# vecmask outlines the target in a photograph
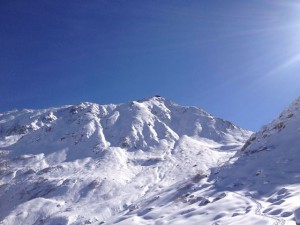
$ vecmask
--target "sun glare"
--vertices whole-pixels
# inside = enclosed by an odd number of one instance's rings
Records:
[[[278,41],[275,47],[281,51],[281,57],[285,59],[279,63],[271,70],[265,76],[271,76],[283,72],[288,69],[293,67],[299,65],[300,61],[300,3],[294,1],[292,2],[283,2],[279,4],[285,9],[278,15],[282,16],[278,19],[282,25],[274,24],[273,30],[274,28],[274,35],[279,35],[282,39]]]

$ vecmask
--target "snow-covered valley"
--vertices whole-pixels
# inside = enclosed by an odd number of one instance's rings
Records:
[[[201,109],[194,107],[185,107],[160,97],[150,98],[119,105],[100,105],[92,103],[82,103],[77,105],[41,110],[18,110],[0,113],[0,224],[6,225],[15,224],[131,224],[282,224],[295,224],[295,215],[299,217],[300,171],[300,98],[282,113],[280,117],[255,134],[224,120],[217,118]]]

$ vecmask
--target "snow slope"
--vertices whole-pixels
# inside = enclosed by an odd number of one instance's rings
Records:
[[[238,214],[242,205],[248,208],[250,218],[259,222],[269,220],[249,209],[257,207],[256,202],[234,193],[217,193],[211,187],[214,182],[207,178],[211,168],[218,168],[230,159],[249,137],[252,133],[238,127],[227,121],[215,117],[201,109],[194,107],[184,107],[160,97],[154,97],[119,105],[101,105],[90,103],[82,103],[77,105],[41,110],[32,110],[12,111],[0,114],[0,224],[117,224],[188,224],[199,224],[199,221],[210,221],[220,220],[233,211]],[[228,209],[224,196],[231,199],[234,204]]]
[[[265,126],[258,132],[252,135],[243,147],[241,152],[236,155],[237,160],[232,164],[225,165],[217,175],[211,177],[217,180],[215,187],[216,192],[223,190],[241,193],[257,200],[263,205],[263,212],[268,216],[274,216],[282,220],[287,224],[295,224],[295,220],[299,220],[299,215],[300,204],[299,200],[300,192],[300,98],[298,98],[286,109],[282,112],[280,116],[271,123]]]
[[[155,198],[141,199],[141,208],[125,211],[106,223],[109,224],[207,224],[234,224],[238,225],[243,224],[255,225],[260,224],[281,225],[285,224],[290,225],[300,224],[300,205],[299,201],[300,191],[300,159],[299,154],[300,140],[299,136],[300,118],[300,98],[298,98],[276,119],[270,124],[265,126],[258,132],[250,137],[241,150],[236,152],[228,161],[211,169],[211,173],[206,180],[205,176],[195,176],[178,182],[168,188],[161,190],[158,194],[159,198]]]
[[[207,224],[246,224],[252,225],[261,224],[279,225],[288,224],[300,224],[300,205],[299,201],[300,189],[300,98],[298,98],[276,119],[271,123],[265,126],[258,132],[250,137],[243,147],[224,163],[214,168],[210,168],[212,172],[208,178],[197,176],[179,182],[159,192],[160,199],[142,199],[141,208],[118,215],[114,220],[110,220],[107,224]]]
[[[296,99],[278,118],[254,134],[195,107],[184,107],[160,97],[151,98],[120,105],[100,105],[89,103],[42,110],[33,110],[13,111],[0,114],[0,147],[1,151],[0,172],[0,224],[57,224],[118,224],[122,225],[153,224],[195,225],[204,224],[219,225],[223,224],[266,225],[300,224],[300,98]]]

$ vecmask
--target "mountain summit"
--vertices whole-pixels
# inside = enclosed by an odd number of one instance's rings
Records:
[[[13,155],[24,154],[32,154],[43,153],[47,154],[62,149],[68,148],[67,160],[72,160],[76,158],[81,158],[89,156],[93,157],[95,153],[102,152],[111,147],[119,147],[131,151],[136,151],[138,150],[147,151],[162,144],[167,144],[171,148],[184,136],[190,137],[196,140],[205,139],[213,141],[220,144],[239,144],[249,137],[250,132],[243,130],[229,122],[215,117],[201,109],[194,107],[184,107],[160,97],[154,97],[119,105],[100,105],[92,103],[82,103],[72,106],[67,106],[42,110],[31,110],[13,111],[0,114],[0,122],[1,126],[0,133],[0,147],[4,148],[9,147]]]
[[[0,225],[12,225],[16,224],[41,225],[117,224],[122,225],[159,224],[187,224],[191,225],[206,224],[242,224],[247,225],[266,224],[279,225],[300,223],[300,207],[298,203],[300,192],[300,157],[299,152],[300,98],[296,99],[279,117],[256,133],[244,130],[229,122],[214,116],[197,107],[186,107],[157,96],[123,104],[100,105],[86,102],[75,105],[39,110],[15,110],[0,114]]]
[[[177,183],[193,177],[195,181],[205,174],[209,174],[210,168],[220,165],[234,154],[235,150],[242,146],[252,133],[242,129],[227,121],[217,118],[201,109],[194,107],[185,107],[160,97],[153,97],[124,104],[112,105],[100,105],[86,102],[76,105],[40,110],[16,110],[0,114],[1,183],[0,190],[0,220],[4,224],[96,224],[112,219],[118,213],[139,209],[143,199],[158,198],[158,193],[164,191]]]

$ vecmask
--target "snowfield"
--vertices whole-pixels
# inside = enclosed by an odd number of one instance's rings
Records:
[[[89,103],[39,110],[18,110],[0,113],[0,224],[6,225],[21,224],[47,224],[51,225],[80,224],[192,224],[238,224],[267,224],[278,225],[299,223],[300,195],[300,97],[275,120],[256,134],[241,128],[227,121],[217,118],[201,109],[194,107],[184,107],[160,97],[150,98],[119,105],[101,105]]]

